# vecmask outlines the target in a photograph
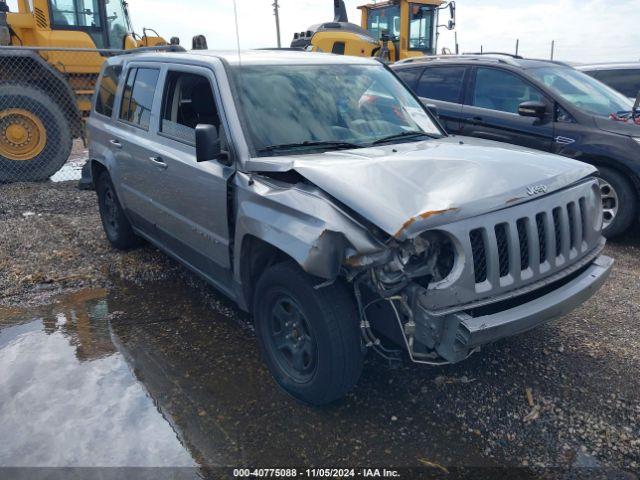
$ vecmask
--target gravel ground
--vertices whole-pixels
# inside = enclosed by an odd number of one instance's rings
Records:
[[[381,440],[366,441],[382,431],[390,442],[429,442],[429,431],[451,432],[470,443],[490,465],[527,466],[535,472],[550,467],[574,468],[600,466],[618,471],[613,478],[637,479],[640,469],[640,255],[640,229],[608,245],[606,253],[617,260],[611,278],[596,296],[573,313],[544,327],[488,347],[460,365],[432,369],[408,364],[394,370],[370,354],[361,382],[354,393],[328,411],[335,416],[345,415],[351,426],[368,432],[359,448],[366,451]],[[149,246],[127,253],[116,252],[106,242],[98,216],[94,192],[81,192],[71,183],[19,184],[0,186],[0,306],[15,308],[34,308],[52,301],[54,295],[80,289],[104,287],[115,289],[121,280],[143,286],[153,282],[182,285],[206,299],[203,303],[229,319],[247,319],[228,302],[164,255]],[[184,356],[199,329],[212,329],[195,321],[175,327],[191,329],[186,342],[177,348]],[[238,342],[245,340],[245,333],[237,333]],[[246,355],[258,355],[253,345]],[[181,341],[178,332],[172,332],[171,337]],[[345,452],[339,451],[334,459],[340,459]],[[296,413],[307,408],[295,405]],[[267,415],[256,422],[269,421]],[[300,440],[302,447],[311,442]]]

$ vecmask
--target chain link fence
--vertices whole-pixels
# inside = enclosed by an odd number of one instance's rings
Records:
[[[44,181],[50,179],[54,181],[78,180],[87,157],[85,123],[91,108],[91,101],[100,69],[106,57],[121,52],[83,49],[62,49],[17,47],[0,47],[0,183]]]

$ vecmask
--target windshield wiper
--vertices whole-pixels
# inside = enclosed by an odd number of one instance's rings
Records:
[[[396,140],[408,138],[421,137],[426,136],[432,138],[438,138],[431,134],[421,131],[405,131],[400,133],[387,136],[377,140],[371,144],[374,145]]]
[[[258,153],[269,152],[276,150],[286,150],[303,148],[326,147],[332,149],[343,149],[362,148],[362,145],[347,142],[337,141],[304,141],[306,142],[284,144],[280,144],[268,146],[258,149]]]

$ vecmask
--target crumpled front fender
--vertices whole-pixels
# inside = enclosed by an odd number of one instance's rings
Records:
[[[235,233],[235,244],[239,249],[247,235],[255,237],[275,247],[295,260],[307,273],[328,280],[336,279],[346,259],[355,255],[373,253],[383,250],[387,247],[371,235],[367,228],[341,210],[320,190],[312,186],[304,185],[293,185],[259,176],[250,176],[239,172],[234,178],[237,194],[237,207]],[[241,251],[234,259],[236,280],[239,281]]]

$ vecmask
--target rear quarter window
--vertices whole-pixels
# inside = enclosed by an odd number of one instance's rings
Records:
[[[104,71],[98,90],[95,103],[95,112],[106,116],[111,117],[113,113],[114,103],[117,89],[122,71],[122,67],[118,64],[113,66],[107,66]]]
[[[425,69],[425,70],[419,81],[416,92],[419,97],[454,103],[462,103],[462,94],[464,75],[466,68],[462,66],[452,66],[450,67],[434,67]]]
[[[407,69],[395,70],[395,72],[398,76],[400,78],[409,86],[409,88],[415,91],[416,90],[417,82],[423,70],[423,66],[419,68],[413,68]]]

